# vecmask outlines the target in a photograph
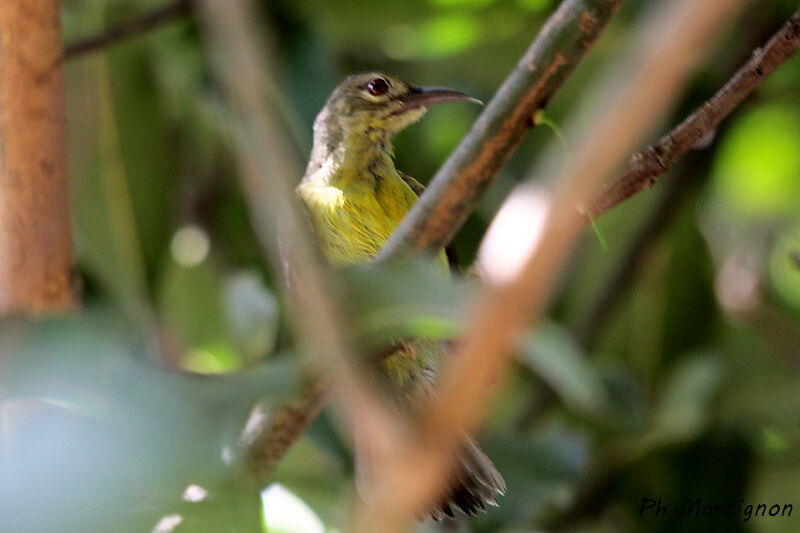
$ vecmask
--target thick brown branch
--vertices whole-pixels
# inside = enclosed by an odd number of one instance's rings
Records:
[[[99,34],[85,38],[69,44],[65,47],[63,56],[65,60],[73,59],[81,56],[100,51],[153,30],[163,25],[185,16],[191,13],[193,0],[176,0],[171,3],[142,14],[130,20],[126,21],[107,29]]]
[[[623,0],[565,0],[551,17],[468,133],[435,175],[426,191],[382,250],[380,260],[410,250],[436,250],[446,245],[460,228],[473,209],[478,198],[489,185],[532,126],[535,113],[544,107],[585,55]]]
[[[62,72],[58,65],[61,52],[61,42],[58,0],[3,0],[0,4],[0,314],[11,312],[38,313],[60,311],[74,307],[76,303],[71,284],[72,259],[65,158],[65,117]]]
[[[677,158],[684,154],[713,131],[721,121],[725,118],[780,65],[793,56],[800,45],[800,10],[798,10],[776,34],[761,48],[756,50],[750,60],[712,97],[674,129],[655,144],[635,154],[630,160],[625,171],[608,185],[590,211],[592,217],[597,217],[637,193],[652,187],[658,177],[666,172]]]

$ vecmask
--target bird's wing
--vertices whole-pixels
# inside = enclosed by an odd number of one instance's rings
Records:
[[[445,251],[450,269],[453,274],[461,274],[461,269],[456,252],[455,248],[452,243],[445,247]],[[425,186],[415,179],[401,172],[398,172],[401,178],[418,197],[421,196],[425,189]]]
[[[419,198],[425,190],[425,186],[415,179],[401,172],[398,172],[400,176],[403,180]]]

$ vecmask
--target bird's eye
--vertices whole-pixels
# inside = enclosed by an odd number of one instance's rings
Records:
[[[383,95],[388,91],[389,87],[389,83],[386,79],[382,78],[375,78],[366,85],[366,89],[371,95],[376,96]]]

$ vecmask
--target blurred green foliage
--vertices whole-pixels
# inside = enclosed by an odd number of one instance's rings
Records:
[[[209,71],[200,27],[188,17],[97,55],[67,63],[70,178],[75,236],[85,309],[77,316],[34,323],[9,318],[0,322],[0,525],[2,533],[97,532],[259,532],[335,531],[344,527],[352,495],[352,455],[328,414],[323,414],[275,471],[273,480],[305,502],[306,509],[277,489],[263,496],[241,470],[239,434],[255,401],[275,408],[295,390],[302,359],[287,327],[274,274],[265,268],[237,182],[224,109]],[[605,290],[628,245],[664,193],[662,185],[631,200],[598,221],[608,249],[589,233],[565,273],[548,320],[521,339],[515,365],[500,388],[479,440],[508,480],[509,494],[488,514],[456,525],[456,531],[511,533],[545,529],[549,523],[569,532],[727,532],[788,533],[800,531],[800,396],[798,390],[800,343],[800,63],[794,59],[781,68],[719,129],[709,146],[688,157],[665,180],[685,174],[687,185],[673,216],[637,259],[629,289],[614,295],[619,305],[608,312],[606,328],[589,340],[575,332]],[[550,0],[263,1],[265,27],[279,58],[273,90],[300,158],[309,149],[311,121],[339,79],[357,69],[380,68],[421,84],[452,86],[487,101],[558,2]],[[457,337],[477,284],[447,280],[425,261],[353,269],[342,273],[355,332],[366,347],[404,335]],[[705,99],[797,6],[792,0],[754,4],[724,36],[689,88],[670,125]],[[425,183],[472,123],[478,111],[467,105],[438,108],[396,139],[397,166]],[[463,266],[468,266],[495,211],[548,142],[558,142],[552,129],[533,129],[455,241]],[[629,2],[547,110],[548,120],[559,126],[600,68],[615,59],[642,10],[655,0]],[[63,17],[65,36],[72,41],[162,3],[155,0],[64,0]],[[697,497],[705,503],[795,504],[792,517],[660,516],[640,512],[643,498],[659,498],[672,510]],[[545,388],[554,392],[537,411],[530,406]],[[186,488],[200,486],[209,494],[195,502]]]

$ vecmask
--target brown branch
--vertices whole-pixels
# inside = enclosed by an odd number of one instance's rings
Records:
[[[254,432],[245,439],[246,467],[247,472],[262,484],[267,481],[272,471],[291,446],[303,433],[319,412],[328,396],[330,387],[322,380],[311,382],[304,391],[288,404],[281,407],[274,413],[264,413],[263,421],[257,426]]]
[[[597,297],[588,307],[589,311],[583,316],[576,330],[575,339],[587,354],[591,354],[605,326],[612,317],[628,289],[635,279],[640,267],[640,259],[658,240],[663,233],[668,228],[680,205],[690,181],[686,176],[679,176],[667,183],[667,189],[648,212],[644,220],[612,269],[609,278],[603,283],[601,291]],[[530,430],[551,407],[557,404],[558,398],[554,390],[546,383],[542,382],[539,387],[531,390],[530,397],[526,402],[516,421],[516,429],[522,432]]]
[[[756,50],[748,61],[707,101],[657,143],[632,156],[626,168],[606,189],[591,211],[593,217],[599,216],[630,197],[651,187],[658,176],[667,172],[678,158],[685,154],[700,140],[710,135],[727,116],[762,82],[778,67],[793,56],[800,43],[800,9],[768,40],[765,46]],[[675,185],[658,203],[625,253],[600,296],[577,329],[579,343],[590,350],[625,286],[632,279],[637,259],[671,216],[677,203],[673,197],[680,194],[681,185]],[[520,430],[527,430],[556,400],[554,393],[546,387],[536,391],[519,417],[517,425]]]
[[[756,50],[753,55],[719,91],[674,129],[656,143],[632,156],[625,171],[605,188],[600,197],[589,212],[594,218],[599,216],[633,195],[653,186],[657,177],[665,173],[676,159],[688,151],[706,136],[712,133],[720,122],[725,118],[780,65],[792,57],[800,45],[800,10],[798,10],[774,36],[761,48]]]
[[[62,71],[58,65],[61,52],[59,0],[5,0],[0,3],[0,313],[21,312],[34,314],[67,310],[77,305],[71,280],[72,255],[65,158],[65,115]]]
[[[89,54],[98,52],[153,30],[161,26],[188,15],[192,12],[194,0],[176,0],[171,3],[167,4],[111,27],[98,34],[67,44],[64,50],[63,56],[65,60],[71,60]]]
[[[531,318],[542,310],[574,241],[583,225],[583,218],[574,208],[591,199],[602,178],[607,175],[666,112],[690,71],[698,62],[711,36],[743,3],[726,0],[679,0],[663,4],[642,27],[632,45],[634,57],[621,59],[620,68],[608,73],[606,81],[592,99],[593,116],[582,124],[578,148],[562,170],[562,159],[551,156],[537,175],[560,176],[541,235],[521,270],[512,280],[494,286],[476,306],[465,328],[466,336],[443,375],[438,397],[429,409],[425,409],[420,431],[408,453],[396,464],[385,465],[372,495],[374,503],[358,514],[357,531],[398,531],[435,496],[462,436],[462,428],[472,428],[486,409],[489,391],[486,385],[487,376],[498,375],[507,364],[516,338]],[[622,87],[618,82],[622,75],[626,82]]]
[[[691,148],[693,143],[686,138],[703,139],[773,71],[784,62],[791,58],[800,44],[800,9],[770,39],[765,46],[755,51],[752,58],[709,100],[657,144],[635,155],[631,160],[626,171],[612,183],[594,209],[595,215],[602,214],[633,195],[651,187],[657,176],[666,172],[677,158]],[[613,462],[606,464],[597,461],[591,473],[582,483],[572,504],[550,519],[545,526],[554,531],[561,531],[581,520],[595,516],[603,510],[606,502],[607,485],[621,466]],[[785,318],[766,305],[758,294],[758,300],[752,309],[736,314],[775,346],[777,351],[795,365],[799,359],[796,328],[789,326]],[[602,315],[613,307],[612,286],[619,285],[623,277],[632,273],[620,267],[610,283],[579,330],[579,337],[588,345],[596,338],[603,321]],[[682,139],[687,146],[679,151],[673,147],[672,156],[645,162],[653,154],[658,154],[658,146],[664,144],[662,155],[672,146],[670,139]],[[631,268],[633,254],[643,246],[644,229],[624,257]],[[713,108],[715,120],[698,117]],[[664,215],[654,213],[651,217],[653,223]],[[669,211],[661,202],[657,211]],[[697,130],[688,130],[693,123],[699,125]],[[540,403],[541,393],[532,402]],[[681,188],[678,184],[671,188]]]
[[[382,250],[379,259],[383,259],[412,250],[435,251],[447,245],[472,211],[479,197],[493,180],[534,123],[533,118],[537,111],[544,109],[551,98],[583,58],[623,0],[565,0],[547,22],[471,129],[436,174],[425,192]]]

